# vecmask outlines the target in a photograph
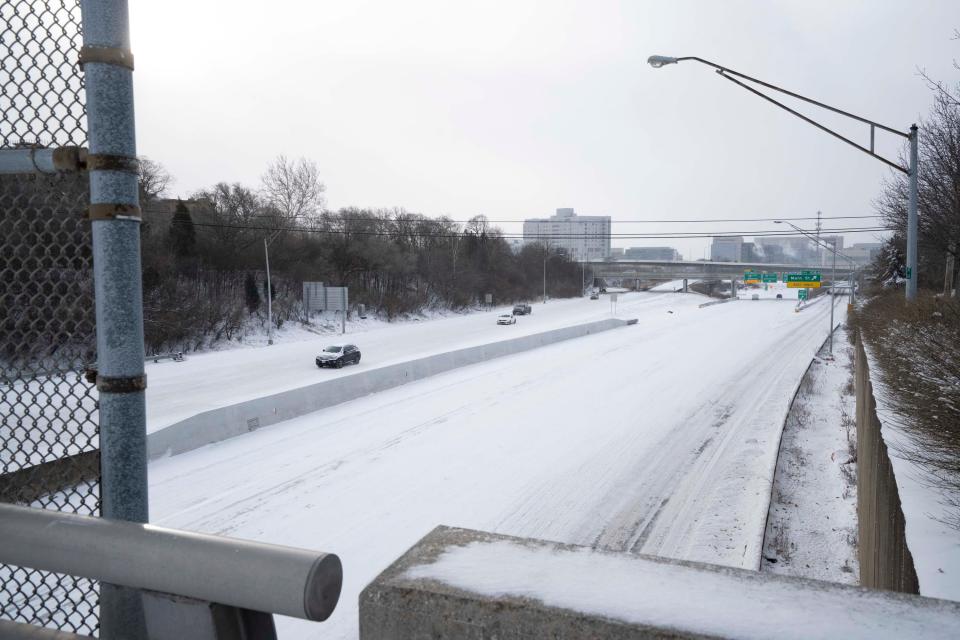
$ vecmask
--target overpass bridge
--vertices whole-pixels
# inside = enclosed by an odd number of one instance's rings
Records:
[[[749,271],[780,274],[782,280],[782,273],[809,270],[824,272],[830,270],[820,265],[756,263],[746,262],[675,261],[637,260],[612,260],[608,261],[587,261],[584,266],[589,265],[594,279],[613,284],[622,284],[627,281],[635,281],[638,289],[656,282],[679,280],[683,281],[683,291],[687,291],[689,280],[713,281],[730,280],[735,291],[738,281],[742,281],[744,272]],[[834,279],[831,274],[824,273],[823,282]],[[849,269],[840,271],[840,274],[847,273]]]
[[[796,272],[804,270],[812,270],[824,272],[831,270],[820,265],[756,263],[742,262],[676,261],[631,260],[617,260],[615,261],[588,261],[584,264],[590,267],[595,278],[611,278],[653,280],[701,279],[708,280],[742,280],[744,272],[751,271],[771,273]]]

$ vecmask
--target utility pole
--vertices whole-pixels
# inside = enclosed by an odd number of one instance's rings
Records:
[[[831,280],[830,303],[830,317],[829,340],[829,348],[830,358],[833,359],[833,345],[834,321],[834,313],[836,286],[836,260],[837,256],[836,245],[836,236],[833,242],[833,264]]]
[[[830,298],[830,324],[828,333],[830,349],[830,357],[833,358],[834,305],[836,288],[835,286],[836,274],[836,259],[839,253],[836,248],[838,236],[834,236],[832,246],[828,245],[823,241],[815,239],[819,246],[829,249],[833,255],[833,263],[831,279]],[[775,224],[785,223],[800,233],[814,240],[813,236],[790,222],[779,220],[774,220]],[[856,267],[856,263],[850,258],[844,255],[843,257]]]
[[[268,249],[269,245],[279,234],[281,230],[277,230],[264,239],[265,262],[266,270],[266,286],[268,313],[268,345],[273,345],[272,301],[272,291]]]
[[[818,210],[817,212],[816,233],[817,261],[818,266],[823,266],[823,259],[822,248],[820,240],[821,233],[822,227],[822,212]]]
[[[546,244],[544,244],[543,261],[543,303],[546,304],[546,267],[547,257],[548,253]]]

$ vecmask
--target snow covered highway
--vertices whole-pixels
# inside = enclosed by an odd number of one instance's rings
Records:
[[[150,464],[151,522],[161,525],[335,552],[344,560],[345,583],[339,607],[328,622],[317,625],[289,619],[277,620],[282,637],[357,637],[357,594],[374,576],[436,525],[441,524],[752,568],[757,566],[781,427],[797,383],[826,335],[830,300],[824,297],[799,314],[791,301],[743,301],[698,309],[704,298],[692,295],[634,294],[621,300],[620,317],[638,317],[639,324],[465,367]],[[610,313],[607,302],[569,301],[570,314]],[[431,321],[433,335],[443,335],[443,324],[460,319]]]
[[[611,307],[606,297],[599,302],[577,297],[533,304],[534,313],[507,327],[495,325],[497,315],[507,312],[513,307],[498,307],[487,311],[389,324],[375,321],[351,323],[350,332],[343,336],[336,333],[318,336],[307,333],[308,339],[265,346],[231,349],[191,355],[183,362],[165,360],[145,366],[149,381],[147,393],[148,431],[152,432],[201,412],[371,368],[382,366],[460,348],[493,342],[610,317]],[[341,371],[329,370],[317,371],[313,357],[326,346],[340,343],[357,343],[363,354],[362,363]],[[620,317],[632,317],[634,311],[666,301],[671,294],[622,294],[617,310]]]

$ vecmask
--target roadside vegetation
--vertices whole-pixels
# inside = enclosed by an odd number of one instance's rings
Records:
[[[889,181],[877,203],[877,211],[894,231],[873,265],[874,290],[868,292],[867,301],[855,312],[855,321],[878,366],[874,372],[887,389],[898,417],[900,431],[910,439],[896,452],[922,466],[942,494],[949,511],[944,520],[960,529],[960,305],[956,297],[956,271],[960,261],[960,82],[952,85],[930,78],[921,72],[934,95],[934,103],[928,115],[919,122],[919,233],[918,298],[915,304],[905,304],[903,297],[907,203],[907,177],[897,174]],[[960,31],[955,38],[960,43]]]
[[[871,297],[856,313],[856,322],[877,364],[874,373],[891,396],[885,399],[896,407],[896,416],[884,416],[910,439],[899,444],[897,454],[914,462],[926,469],[931,482],[941,491],[949,515],[943,520],[960,529],[960,305],[956,298],[945,298],[922,290],[915,305],[905,305],[902,292],[888,290]]]
[[[370,313],[389,319],[429,309],[463,310],[484,303],[489,293],[496,305],[534,299],[543,292],[543,269],[546,261],[547,291],[552,298],[582,294],[581,267],[562,254],[531,244],[514,253],[500,230],[479,215],[462,224],[445,217],[432,218],[400,209],[325,209],[323,182],[314,163],[304,159],[292,161],[280,156],[269,166],[256,189],[239,184],[220,183],[200,191],[168,213],[149,206],[160,201],[172,179],[161,166],[148,160],[141,165],[141,199],[146,209],[142,235],[145,330],[148,351],[192,350],[264,329],[267,321],[264,240],[269,240],[273,321],[278,329],[288,322],[306,321],[301,307],[302,281],[349,287],[351,307],[363,303]]]

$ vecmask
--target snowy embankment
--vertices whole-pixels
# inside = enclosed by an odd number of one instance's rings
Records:
[[[661,283],[654,286],[649,289],[650,292],[678,292],[682,291],[684,281],[681,279]],[[688,279],[688,286],[700,282],[700,280],[694,279]]]
[[[791,304],[738,304],[698,309],[699,297],[631,294],[621,298],[638,304],[628,312],[639,324],[463,368],[359,399],[237,438],[150,464],[152,523],[335,552],[344,560],[345,582],[339,609],[321,627],[284,618],[277,622],[282,637],[356,638],[358,592],[379,572],[438,524],[753,568],[757,567],[780,433],[795,387],[825,337],[827,304],[796,314]],[[419,340],[444,333],[445,319]],[[584,308],[570,303],[570,316]]]
[[[913,558],[921,595],[960,601],[960,529],[946,522],[952,512],[951,506],[944,504],[944,495],[938,487],[938,480],[932,477],[930,471],[903,456],[902,451],[910,451],[913,446],[911,437],[896,425],[905,423],[897,413],[894,402],[890,401],[891,395],[876,373],[881,366],[873,360],[869,347],[865,345],[869,361],[878,417],[882,425],[882,436],[887,444],[904,516],[907,545]]]
[[[834,334],[834,358],[830,359],[826,343],[811,364],[798,390],[784,428],[764,546],[762,570],[777,574],[859,585],[859,565],[857,555],[857,523],[855,398],[852,383],[853,350],[845,329],[840,328]]]

